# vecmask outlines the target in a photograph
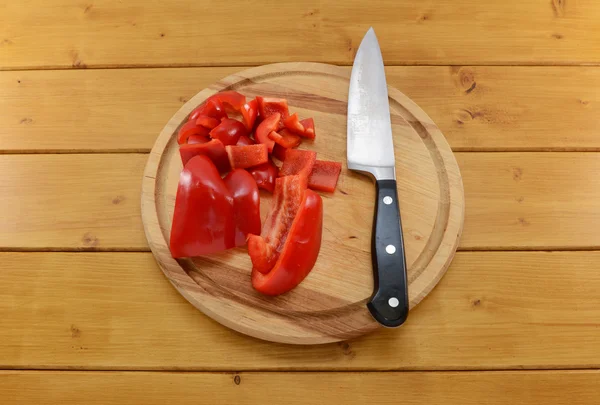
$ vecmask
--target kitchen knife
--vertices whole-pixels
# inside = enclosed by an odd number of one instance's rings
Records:
[[[374,31],[371,27],[362,40],[354,61],[350,81],[348,107],[347,136],[347,150],[348,168],[370,175],[374,178],[376,186],[376,200],[372,236],[372,258],[374,277],[374,291],[367,306],[373,317],[381,324],[388,327],[396,327],[405,322],[409,311],[406,266],[395,173],[395,162],[386,79],[381,51]]]

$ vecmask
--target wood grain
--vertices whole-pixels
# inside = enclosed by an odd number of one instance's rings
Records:
[[[600,18],[600,5],[594,0],[564,1],[523,1],[516,3],[469,0],[458,6],[453,0],[434,0],[424,3],[383,0],[374,5],[360,0],[349,0],[342,3],[313,0],[300,3],[295,1],[259,2],[227,2],[216,8],[208,1],[178,0],[153,4],[151,8],[143,1],[100,0],[84,2],[69,0],[46,1],[31,0],[26,7],[14,2],[4,2],[0,19],[0,68],[7,69],[60,67],[69,68],[130,66],[247,65],[289,61],[310,61],[350,64],[363,35],[371,25],[376,29],[387,64],[586,64],[600,63],[599,44],[600,32],[597,22]]]
[[[600,86],[600,70],[592,67],[480,67],[412,66],[414,67],[387,67],[388,84],[399,89],[420,105],[440,128],[454,151],[526,150],[600,150],[600,138],[597,134],[600,127],[600,101],[595,90]],[[3,96],[0,100],[0,152],[150,151],[157,135],[175,111],[201,89],[240,69],[230,68],[76,70],[0,72],[0,86]]]
[[[202,403],[251,404],[265,403],[308,404],[363,404],[370,402],[381,404],[397,404],[400,391],[404,404],[442,403],[446,405],[523,404],[542,401],[545,405],[565,404],[565,392],[570,394],[569,404],[580,405],[593,403],[597,398],[597,388],[600,377],[599,371],[556,371],[441,373],[249,373],[232,374],[196,373],[98,372],[2,371],[0,375],[0,390],[4,392],[3,403],[7,405],[44,404],[80,404],[85,397],[85,404],[129,404],[136,402],[151,405],[174,403],[184,405]]]
[[[285,95],[291,110],[303,117],[313,117],[318,124],[318,139],[301,147],[316,150],[320,159],[345,162],[347,137],[345,131],[349,78],[349,71],[332,65],[309,63],[286,63],[267,65],[241,71],[220,80],[197,94],[172,117],[159,136],[149,156],[142,185],[142,217],[148,242],[163,272],[183,296],[204,313],[228,327],[251,336],[280,343],[317,344],[349,339],[380,328],[365,306],[373,292],[371,233],[376,192],[371,178],[349,170],[344,163],[335,193],[323,195],[323,235],[318,260],[306,279],[290,293],[273,298],[256,293],[249,282],[251,264],[245,249],[191,260],[174,260],[169,249],[170,230],[182,165],[176,138],[180,127],[187,123],[189,113],[218,91],[235,89],[250,98],[259,95],[274,97]],[[464,196],[461,177],[455,158],[443,135],[427,115],[411,100],[396,89],[389,88],[392,133],[395,139],[396,173],[406,256],[409,304],[412,309],[429,293],[446,271],[457,248],[464,221]],[[351,272],[347,264],[348,257],[352,258]]]
[[[148,155],[142,154],[102,155],[0,155],[0,171],[4,178],[0,186],[0,249],[32,249],[149,250],[142,230],[139,200],[143,171]],[[599,219],[600,207],[600,190],[598,177],[591,174],[600,172],[600,153],[456,153],[465,188],[466,218],[460,249],[588,249],[600,247]]]
[[[428,297],[413,311],[406,325],[397,330],[382,330],[345,343],[313,346],[294,346],[268,343],[237,334],[211,320],[192,306],[169,284],[149,253],[1,253],[0,292],[0,368],[195,370],[434,370],[554,368],[600,368],[599,335],[600,299],[597,292],[600,288],[600,252],[459,252],[445,276]]]

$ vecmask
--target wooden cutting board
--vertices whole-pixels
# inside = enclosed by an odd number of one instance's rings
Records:
[[[143,180],[142,195],[142,213],[147,239],[158,263],[167,277],[184,297],[208,316],[239,332],[270,341],[300,344],[313,344],[344,340],[375,330],[379,327],[370,315],[365,305],[373,290],[373,281],[370,251],[375,189],[371,179],[346,169],[346,113],[350,70],[334,66],[311,63],[284,63],[252,68],[220,80],[196,95],[175,114],[160,134],[149,157]],[[251,97],[261,95],[287,98],[291,112],[297,112],[301,118],[314,117],[317,136],[314,143],[304,142],[301,148],[317,150],[319,159],[343,162],[343,168],[335,194],[322,194],[324,202],[324,224],[321,249],[317,263],[307,278],[291,292],[277,297],[262,296],[253,290],[250,280],[251,264],[245,249],[239,248],[206,257],[182,260],[172,259],[168,246],[172,216],[179,176],[182,166],[176,140],[177,131],[192,110],[212,94],[230,88]],[[464,196],[461,176],[451,149],[439,129],[419,107],[397,89],[389,88],[399,195],[406,249],[411,309],[418,304],[434,287],[446,271],[457,247],[464,221]],[[270,204],[270,194],[264,193],[261,200],[263,220]]]

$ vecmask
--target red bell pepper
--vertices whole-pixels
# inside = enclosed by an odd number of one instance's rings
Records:
[[[247,234],[260,231],[260,211],[258,189],[252,177],[243,170],[234,170],[223,180],[212,161],[205,156],[195,156],[187,163],[181,173],[177,193],[170,238],[170,247],[173,258],[191,257],[205,255],[245,244]]]
[[[279,169],[270,159],[268,162],[248,169],[247,170],[254,178],[258,187],[267,191],[273,193]]]
[[[257,99],[253,99],[245,104],[241,110],[241,112],[245,126],[250,131],[253,129],[258,113]]]
[[[287,149],[281,170],[280,171],[279,176],[300,175],[307,179],[311,173],[316,160],[316,152],[307,150]]]
[[[210,130],[214,128],[219,125],[221,121],[218,119],[204,115],[200,115],[196,120],[196,125],[204,127]]]
[[[321,245],[322,235],[323,206],[321,197],[316,193],[307,189],[303,194],[303,198],[277,260],[266,274],[253,267],[251,279],[253,287],[258,291],[267,295],[278,295],[289,291],[298,285],[310,273],[316,262]],[[249,255],[259,255],[263,252],[254,252],[250,241],[260,237],[250,235],[248,241]]]
[[[220,173],[225,173],[231,169],[228,156],[225,147],[221,141],[214,139],[206,143],[198,144],[189,144],[181,145],[179,149],[184,167],[194,156],[201,155],[207,156],[215,165]]]
[[[226,112],[234,112],[241,113],[243,108],[246,103],[246,97],[240,93],[235,91],[230,90],[228,91],[223,91],[215,94],[208,99],[217,101],[224,105]]]
[[[257,145],[237,146],[229,145],[225,147],[229,162],[232,168],[239,168],[243,169],[259,165],[268,162],[268,153],[267,146],[263,144],[255,144]]]
[[[262,97],[256,97],[258,105],[258,109],[259,113],[263,119],[265,119],[276,113],[280,113],[280,119],[283,120],[289,116],[289,111],[288,107],[287,100],[282,98]],[[279,128],[283,127],[283,122],[278,123]]]
[[[283,162],[285,160],[285,156],[287,149],[278,144],[275,144],[272,152],[272,156]]]
[[[248,131],[244,125],[240,122],[234,119],[228,118],[224,118],[219,125],[210,131],[210,136],[214,139],[219,139],[225,145],[235,145],[239,139],[242,135],[247,136],[248,135]]]
[[[243,135],[241,135],[236,145],[239,146],[246,146],[255,144],[255,143],[249,136]]]
[[[341,163],[337,162],[316,160],[311,173],[308,179],[308,187],[315,190],[330,192],[334,192],[336,187],[337,183],[342,167]]]
[[[278,178],[275,183],[275,188],[274,197],[271,208],[264,225],[261,236],[251,235],[248,238],[248,249],[254,269],[260,272],[265,273],[269,272],[277,260],[285,242],[306,190],[307,180],[301,176],[287,176]]]
[[[277,129],[278,129],[278,124],[280,120],[281,114],[276,112],[263,120],[258,126],[255,132],[255,140],[260,143],[267,145],[270,154],[273,150],[275,143],[272,139],[269,138],[269,134]]]
[[[306,138],[313,139],[315,139],[316,136],[314,122],[313,118],[308,118],[301,121],[300,120],[300,124],[304,127],[304,133],[300,135]]]
[[[256,233],[261,231],[260,208],[260,198],[257,184],[251,174],[244,170],[240,169],[233,169],[223,180],[233,197],[233,211],[235,227],[235,246],[242,246],[246,244],[247,235]]]
[[[283,123],[285,127],[286,128],[290,131],[295,134],[302,135],[304,134],[305,130],[304,126],[301,124],[298,116],[296,112],[283,120]]]
[[[222,118],[227,118],[227,114],[223,105],[220,101],[209,98],[207,101],[192,111],[189,116],[189,121],[196,121],[199,116],[203,115],[214,118],[219,120]]]
[[[200,135],[191,135],[188,137],[187,144],[200,144],[209,142],[211,139],[208,137]]]
[[[197,125],[195,121],[189,121],[183,125],[180,129],[178,133],[177,140],[178,144],[185,144],[190,136],[194,135],[207,136],[209,135],[209,131],[205,128]]]
[[[269,138],[273,140],[277,144],[287,149],[290,148],[294,148],[300,145],[302,139],[298,136],[293,134],[285,128],[277,132],[273,131],[269,134]]]

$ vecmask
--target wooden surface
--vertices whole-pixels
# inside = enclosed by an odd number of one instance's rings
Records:
[[[108,0],[0,1],[0,276],[0,402],[11,404],[198,403],[204,396],[208,402],[251,403],[277,402],[302,403],[396,403],[399,388],[409,404],[596,404],[598,395],[599,341],[600,240],[599,223],[600,121],[598,91],[600,83],[600,3],[591,0],[493,1],[359,2],[226,2],[216,7],[197,1],[152,2]],[[458,254],[440,284],[417,306],[401,331],[382,330],[347,342],[313,346],[270,344],[233,332],[200,313],[170,285],[154,261],[144,236],[139,202],[144,166],[157,134],[180,107],[206,86],[247,66],[273,62],[314,61],[350,65],[363,33],[372,25],[380,38],[389,82],[419,104],[446,136],[462,172],[465,192],[465,226]]]
[[[275,298],[259,294],[252,288],[250,280],[251,263],[245,248],[203,258],[176,260],[172,258],[169,245],[175,199],[182,166],[177,137],[179,128],[186,123],[190,112],[212,95],[223,90],[234,89],[247,96],[286,97],[290,109],[303,117],[313,117],[319,135],[315,141],[301,146],[317,152],[320,159],[346,162],[346,119],[349,79],[348,71],[332,65],[309,63],[269,64],[241,71],[218,81],[196,95],[171,118],[158,137],[148,160],[142,185],[142,217],[148,242],[163,272],[183,296],[203,312],[224,325],[254,337],[280,343],[317,344],[350,339],[378,329],[379,325],[371,316],[366,306],[373,292],[373,275],[371,255],[371,235],[375,188],[369,177],[348,170],[344,163],[335,193],[323,193],[323,238],[317,262],[308,277],[293,291]],[[396,167],[407,263],[409,304],[412,309],[428,294],[446,272],[458,245],[464,222],[464,194],[461,176],[454,156],[442,133],[426,114],[411,100],[396,89],[389,88],[390,111],[395,142]],[[271,199],[264,193],[261,203],[264,223]]]

